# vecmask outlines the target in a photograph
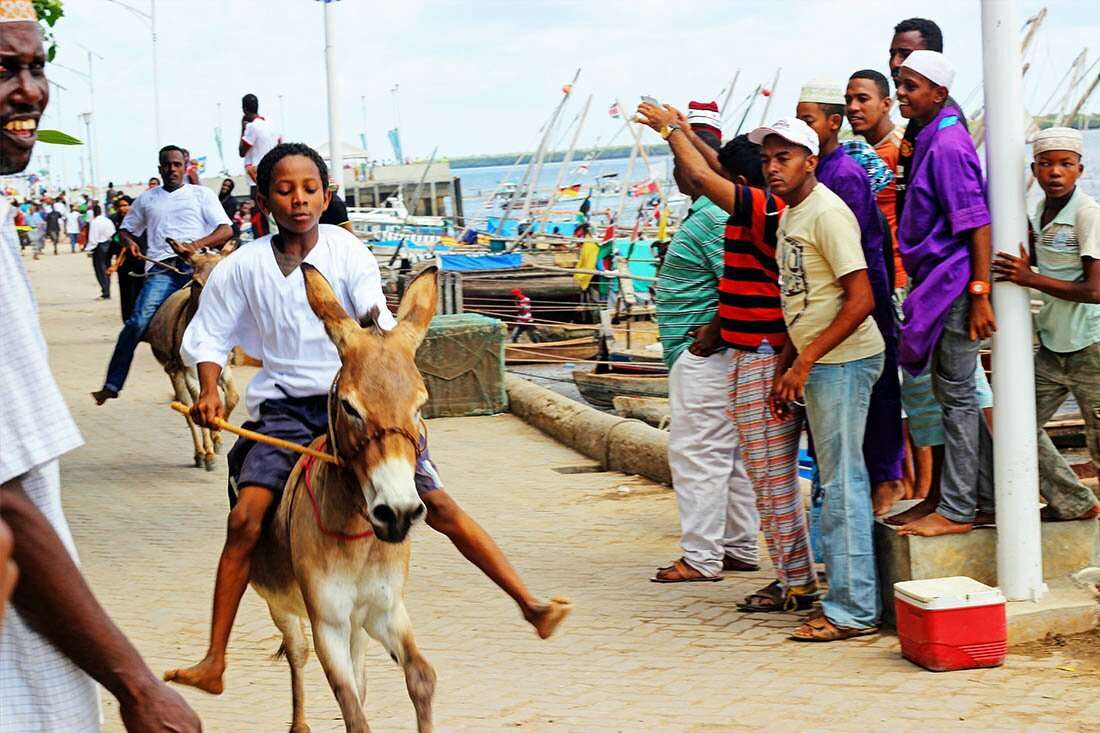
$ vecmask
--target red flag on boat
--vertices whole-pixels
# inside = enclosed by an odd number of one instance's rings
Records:
[[[559,194],[563,196],[578,196],[581,192],[581,184],[577,183],[559,188]]]
[[[615,101],[610,107],[608,111],[609,115],[613,118],[620,117],[622,113],[619,104]]]
[[[651,179],[632,186],[630,190],[630,195],[634,197],[643,196],[655,193],[658,191],[658,185],[656,181]]]

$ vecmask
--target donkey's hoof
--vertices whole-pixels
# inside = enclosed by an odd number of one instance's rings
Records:
[[[196,454],[194,457],[194,466],[199,468],[203,467],[205,458],[203,454]]]
[[[216,459],[213,453],[205,456],[204,461],[205,467],[207,471],[214,471],[216,464]]]
[[[289,733],[310,733],[311,729],[307,724],[301,723],[303,724],[293,724],[289,729]]]

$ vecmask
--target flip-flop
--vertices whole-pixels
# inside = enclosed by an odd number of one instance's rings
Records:
[[[785,613],[808,610],[812,607],[818,596],[817,589],[811,586],[812,590],[807,590],[805,586],[785,590],[777,580],[745,597],[744,601],[736,606],[739,611],[749,613]]]
[[[879,633],[879,627],[859,628],[846,628],[834,624],[822,615],[808,619],[789,636],[790,639],[801,642],[827,642],[838,641],[863,636],[873,635]],[[805,628],[806,633],[798,634]]]
[[[715,582],[723,580],[721,575],[709,576],[701,574],[680,558],[671,565],[658,570],[656,575],[651,578],[651,582],[660,583],[705,582]]]

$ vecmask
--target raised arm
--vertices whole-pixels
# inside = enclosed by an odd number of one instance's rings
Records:
[[[148,733],[167,730],[194,733],[202,730],[197,716],[179,695],[154,676],[131,643],[111,620],[92,594],[64,545],[48,521],[24,491],[19,478],[0,485],[0,517],[10,526],[14,541],[13,557],[22,572],[11,601],[22,617],[67,657],[110,692],[117,700],[124,725],[129,733]]]
[[[638,109],[639,121],[659,133],[669,128],[670,124],[674,123],[680,127],[671,131],[666,138],[674,157],[678,173],[694,190],[703,195],[729,213],[733,211],[736,186],[733,182],[725,178],[715,171],[685,133],[687,125],[681,125],[678,121],[682,116],[673,108],[666,105],[661,107],[643,102]]]

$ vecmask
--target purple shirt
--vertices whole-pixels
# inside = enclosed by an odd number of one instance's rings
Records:
[[[816,174],[817,179],[845,202],[856,218],[861,230],[861,242],[867,266],[867,270],[877,308],[891,301],[891,289],[888,282],[884,258],[884,241],[885,231],[868,175],[864,168],[846,152],[843,146],[839,146],[829,154],[819,159]]]
[[[910,280],[910,292],[906,299],[899,351],[899,363],[914,376],[924,372],[941,335],[949,307],[965,290],[972,275],[968,233],[991,222],[984,194],[984,181],[978,156],[969,134],[959,120],[957,110],[945,109],[917,135],[908,179],[904,209],[898,224],[899,251]]]

